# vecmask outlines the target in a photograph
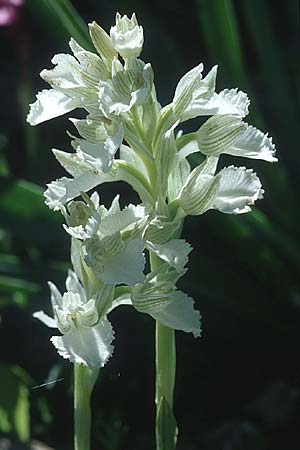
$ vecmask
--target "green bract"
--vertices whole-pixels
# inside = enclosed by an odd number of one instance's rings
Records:
[[[203,78],[204,64],[199,64],[183,76],[178,83],[171,103],[162,108],[157,100],[153,72],[150,64],[139,59],[144,40],[143,29],[138,23],[134,13],[130,19],[117,13],[116,23],[107,34],[95,21],[89,27],[95,53],[88,52],[71,39],[70,46],[73,55],[59,54],[52,59],[53,69],[41,71],[41,76],[50,86],[50,90],[43,90],[31,106],[27,120],[32,126],[81,107],[85,115],[82,119],[70,119],[77,131],[77,136],[70,134],[72,151],[53,150],[54,155],[70,176],[49,183],[45,195],[47,205],[52,209],[61,211],[66,219],[65,229],[72,239],[71,258],[75,273],[71,272],[67,280],[67,290],[63,295],[51,284],[54,320],[41,312],[34,315],[49,326],[56,326],[62,334],[51,339],[59,354],[73,362],[84,364],[89,367],[99,367],[104,365],[112,352],[113,331],[106,317],[112,309],[121,304],[131,305],[139,312],[148,314],[165,326],[200,336],[200,314],[194,307],[194,301],[176,287],[177,280],[185,273],[191,246],[179,236],[185,215],[200,215],[211,209],[230,214],[246,213],[263,194],[261,182],[251,168],[229,166],[218,170],[219,161],[223,154],[238,156],[272,162],[276,161],[274,145],[270,137],[242,120],[248,113],[250,102],[246,94],[236,89],[227,89],[216,93],[217,66],[213,67]],[[122,180],[129,183],[140,197],[141,204],[120,207],[118,195],[108,209],[101,204],[96,191],[90,196],[85,194],[104,183]],[[184,135],[177,127],[183,122],[201,116],[210,116],[195,132]],[[192,168],[188,157],[194,153],[202,154],[201,164]],[[145,273],[151,255],[150,271]]]

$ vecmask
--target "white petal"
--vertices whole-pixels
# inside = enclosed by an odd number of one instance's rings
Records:
[[[80,281],[83,283],[83,280],[86,279],[86,274],[85,269],[87,269],[87,266],[83,267],[83,261],[81,255],[82,254],[81,249],[81,243],[79,240],[75,239],[71,239],[71,259],[72,265]]]
[[[196,136],[200,152],[206,155],[211,155],[218,156],[222,153],[227,153],[230,149],[244,132],[246,128],[246,125],[241,118],[233,115],[214,115],[205,122],[200,128],[196,134]]]
[[[246,93],[240,91],[236,88],[232,89],[225,89],[218,94],[215,94],[207,104],[206,106],[207,110],[212,110],[206,114],[213,114],[224,115],[228,114],[232,115],[236,115],[240,117],[244,117],[248,114],[250,101]]]
[[[94,205],[95,210],[97,210],[99,207],[100,197],[99,199],[99,195],[96,191],[94,192],[93,192],[90,198],[90,199]]]
[[[33,312],[33,317],[38,319],[39,320],[43,323],[50,328],[56,328],[57,330],[57,323],[55,319],[49,316],[42,311],[38,311],[34,313]]]
[[[107,214],[102,219],[99,229],[99,233],[104,236],[107,235],[111,235],[117,232],[124,230],[131,225],[136,223],[141,219],[145,217],[145,208],[140,205],[135,206],[130,204],[121,211],[111,214],[109,209]]]
[[[185,144],[181,147],[177,154],[180,161],[181,160],[192,154],[200,151],[199,148],[197,141],[193,135],[194,138],[190,140]]]
[[[203,64],[199,64],[199,65],[195,67],[185,74],[179,81],[176,88],[173,100],[173,104],[174,112],[176,116],[181,116],[185,111],[188,107],[192,100],[193,92],[199,84],[202,78]]]
[[[270,162],[275,162],[279,160],[274,156],[276,151],[275,146],[272,141],[270,137],[254,127],[250,125],[246,124],[247,127],[245,131],[240,137],[234,144],[226,153],[232,155],[264,160]]]
[[[200,152],[206,155],[215,155],[226,154],[257,159],[262,159],[271,162],[277,161],[274,155],[276,150],[271,138],[254,127],[249,125],[243,121],[241,117],[230,115],[216,115],[208,119],[200,128],[196,134]]]
[[[149,243],[148,248],[163,260],[167,262],[171,267],[175,268],[178,272],[182,272],[184,269],[184,267],[188,261],[188,255],[192,249],[191,245],[183,239],[172,239],[164,244],[155,244]]]
[[[113,160],[114,155],[118,148],[119,147],[115,147],[110,153],[104,142],[92,143],[82,139],[76,139],[77,152],[73,155],[78,161],[79,164],[84,164],[93,169],[103,172],[107,172],[110,170]]]
[[[99,81],[99,97],[100,107],[103,113],[106,117],[110,117],[112,114],[117,115],[130,111],[133,106],[141,104],[147,99],[151,92],[153,81],[153,72],[150,64],[145,64],[141,61],[136,59],[136,67],[134,67],[129,70],[119,70],[113,77],[111,82]]]
[[[60,292],[54,283],[50,282],[48,282],[51,294],[51,299],[52,307],[57,306],[61,307],[62,305],[62,296]]]
[[[76,78],[78,81],[92,88],[96,87],[100,79],[107,79],[109,75],[104,63],[99,56],[94,53],[87,51],[78,44],[75,39],[71,38],[69,44],[70,47],[74,55],[80,63],[80,69],[81,70],[77,71]]]
[[[104,143],[104,145],[105,149],[110,156],[113,157],[121,145],[123,140],[124,134],[124,130],[122,125],[120,125],[115,127],[114,131],[112,134],[108,134],[107,138]]]
[[[218,176],[220,177],[220,181],[216,196],[214,201],[213,208],[225,213],[232,214],[238,214],[245,213],[251,210],[250,205],[253,205],[256,200],[263,197],[263,191],[261,183],[259,179],[252,169],[247,169],[244,167],[238,167],[231,166],[221,170]]]
[[[128,293],[114,299],[110,307],[107,311],[107,315],[108,314],[113,310],[119,306],[124,305],[132,305],[131,297],[129,293]]]
[[[134,13],[130,20],[126,15],[122,17],[117,13],[116,20],[116,25],[110,29],[110,34],[113,46],[123,58],[134,57],[138,57],[142,50],[144,40],[143,33],[143,29],[140,25],[139,27]]]
[[[95,120],[91,117],[94,117],[90,115],[85,119],[79,119],[71,118],[69,119],[73,124],[82,138],[90,142],[95,143],[105,140],[107,136],[107,132],[103,122],[99,122],[100,117],[99,112]]]
[[[186,91],[181,93],[178,99],[176,99],[176,94],[173,101],[173,107],[175,114],[180,118],[181,122],[198,116],[205,115],[213,113],[210,106],[207,106],[215,94],[215,86],[217,70],[217,66],[214,66],[206,76],[205,78],[201,79],[201,76],[197,78],[193,77],[193,72],[196,68],[189,72],[186,76],[190,74],[191,75],[190,79],[185,79],[190,83],[189,87],[185,87]],[[197,67],[201,68],[201,64]]]
[[[85,160],[83,156],[81,156],[76,153],[70,153],[66,152],[56,149],[51,149],[54,155],[64,169],[70,174],[74,177],[78,177],[85,172],[93,169],[92,165]]]
[[[140,239],[132,239],[127,242],[123,251],[115,256],[106,256],[104,264],[104,269],[100,276],[103,282],[107,284],[122,284],[133,285],[142,281],[144,278],[143,272],[145,264],[145,257],[143,252],[144,246],[144,242]]]
[[[100,173],[96,174],[90,172],[86,172],[78,177],[73,179],[64,177],[58,180],[54,181],[47,185],[47,189],[44,194],[46,199],[45,203],[49,206],[50,209],[60,210],[64,204],[80,195],[81,192],[86,192],[98,185],[103,183],[112,181],[116,180],[113,174]]]
[[[170,240],[174,235],[175,232],[180,228],[181,218],[179,217],[180,211],[178,211],[176,215],[172,221],[168,221],[167,218],[159,218],[157,217],[153,219],[147,227],[145,233],[144,238],[152,243],[159,244],[163,244]]]
[[[217,192],[219,181],[219,176],[214,177],[213,175],[215,171],[218,158],[212,157],[208,157],[201,165],[196,167],[191,173],[188,178],[180,193],[179,202],[185,212],[190,215],[201,215],[209,209],[213,207],[213,203]]]
[[[123,138],[123,126],[116,125],[109,127],[107,132],[104,127],[100,127],[99,124],[89,120],[88,121],[71,119],[84,139],[75,138],[72,142],[72,146],[76,150],[76,154],[71,156],[75,159],[82,165],[88,164],[89,167],[99,171],[107,172],[110,170],[115,154],[122,142]],[[59,152],[65,155],[64,152]]]
[[[107,67],[111,68],[111,62],[114,58],[118,56],[111,42],[111,39],[107,33],[95,22],[89,24],[89,29],[91,38],[94,45]]]
[[[82,225],[71,227],[69,227],[64,224],[63,223],[63,227],[68,234],[76,239],[84,240],[90,237],[89,233],[86,232],[84,227]]]
[[[26,120],[31,125],[36,125],[43,122],[62,115],[80,106],[80,100],[72,98],[59,91],[54,89],[44,90],[37,94],[37,99],[34,103],[30,105],[30,110]]]
[[[111,343],[114,338],[114,335],[112,327],[109,321],[104,319],[95,326],[91,327],[81,327],[73,329],[63,336],[52,336],[51,341],[57,350],[60,356],[71,361],[73,363],[82,364],[91,368],[99,368],[104,366],[113,352],[113,347]]]
[[[174,329],[193,333],[194,337],[199,337],[201,332],[200,325],[201,316],[198,310],[194,310],[194,303],[193,299],[186,294],[180,291],[176,291],[173,295],[173,301],[166,305],[166,307],[160,311],[151,314],[152,317],[162,323],[162,324]]]
[[[143,161],[136,153],[133,149],[125,145],[121,145],[120,150],[120,159],[121,159],[127,162],[134,167],[140,172],[146,175],[147,174],[147,170],[145,165]]]
[[[115,286],[111,285],[101,284],[99,288],[96,291],[94,296],[95,298],[97,310],[99,317],[106,317],[112,309],[114,309],[113,305],[115,292]]]
[[[81,297],[82,301],[86,302],[86,297],[84,289],[77,276],[75,272],[71,270],[68,271],[68,276],[66,280],[66,287],[67,291],[75,293],[79,293],[80,297]]]
[[[188,161],[184,157],[181,161],[177,156],[177,160],[171,173],[168,180],[168,196],[170,201],[176,199],[179,194],[191,171],[190,165]]]
[[[62,88],[60,89],[78,87],[78,83],[74,76],[75,72],[79,70],[79,65],[75,58],[68,54],[58,54],[53,57],[51,61],[55,66],[54,68],[49,70],[45,69],[40,74],[41,78],[55,88]]]

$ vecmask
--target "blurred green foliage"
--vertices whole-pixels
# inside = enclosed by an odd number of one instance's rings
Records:
[[[0,430],[5,433],[11,433],[15,434],[21,442],[28,442],[30,435],[30,420],[29,401],[28,380],[28,376],[20,367],[14,366],[9,367],[5,366],[0,366],[0,377],[2,386],[5,386],[5,390],[2,389],[0,403]]]
[[[1,82],[0,143],[0,328],[2,352],[0,372],[1,393],[0,398],[0,433],[25,442],[33,435],[58,449],[71,449],[72,435],[71,366],[59,361],[48,340],[51,332],[39,326],[31,317],[32,311],[50,308],[46,283],[49,278],[61,285],[69,262],[69,242],[61,227],[62,219],[44,206],[42,193],[45,183],[61,175],[50,150],[53,145],[62,148],[69,146],[65,131],[70,125],[63,119],[42,125],[38,130],[24,123],[28,104],[44,85],[37,75],[42,68],[49,66],[53,54],[66,51],[68,38],[72,34],[85,48],[91,48],[85,23],[96,19],[108,30],[117,9],[123,14],[135,11],[145,30],[146,41],[143,59],[153,63],[159,95],[163,102],[170,101],[179,76],[202,60],[208,70],[213,64],[219,64],[218,89],[237,86],[249,93],[252,102],[248,121],[273,135],[278,150],[279,164],[273,165],[251,161],[263,182],[267,196],[253,212],[242,217],[231,217],[211,212],[202,217],[188,219],[183,233],[194,249],[183,287],[196,299],[203,316],[203,337],[197,341],[178,334],[178,370],[175,408],[180,430],[178,450],[238,450],[299,450],[300,444],[297,428],[300,416],[298,362],[300,334],[300,239],[299,232],[300,206],[298,136],[300,114],[299,63],[299,14],[296,0],[283,3],[270,0],[209,0],[181,1],[111,0],[110,4],[96,1],[28,0],[19,21],[11,29],[0,29]],[[110,450],[153,448],[153,323],[125,308],[114,313],[112,319],[117,331],[115,356],[105,369],[96,388],[94,403],[95,416],[94,431],[95,448]],[[103,187],[101,195],[104,202],[112,197],[114,187]],[[29,389],[62,376],[64,381],[33,390]],[[120,185],[124,195],[134,196],[126,186]],[[235,162],[224,156],[224,164]]]

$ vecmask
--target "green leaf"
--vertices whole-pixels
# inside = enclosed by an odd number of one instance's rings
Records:
[[[208,48],[213,64],[219,64],[219,77],[227,84],[233,82],[248,93],[252,100],[254,96],[251,83],[247,75],[247,69],[244,62],[241,36],[235,8],[232,0],[197,0],[198,11],[198,15],[203,36]],[[255,124],[264,130],[264,122],[256,106],[256,102],[253,100],[252,113],[255,112]]]
[[[19,218],[34,220],[38,217],[48,220],[57,221],[57,216],[52,213],[44,204],[43,189],[39,186],[24,180],[15,181],[2,177],[0,180],[0,209],[1,213],[9,213],[14,215],[16,220]]]
[[[171,408],[165,397],[161,397],[157,413],[157,426],[156,430],[157,436],[157,450],[175,450],[178,432],[176,421]]]
[[[5,386],[5,389],[1,389],[0,404],[0,430],[4,433],[8,433],[14,435],[22,442],[28,442],[30,435],[30,428],[29,393],[27,385],[27,373],[24,378],[22,369],[18,367],[0,366],[0,374],[1,386]]]
[[[46,27],[52,36],[55,38],[59,37],[63,41],[67,41],[71,36],[81,45],[87,50],[95,51],[89,37],[88,28],[69,0],[27,0],[27,5],[40,22],[43,29]]]
[[[234,74],[239,84],[243,86],[247,86],[247,82],[240,43],[240,36],[235,11],[231,0],[216,0],[212,1],[202,0],[198,0],[197,3],[198,4],[199,18],[209,50],[212,56],[220,66],[221,72],[225,69],[230,80],[230,74]]]
[[[31,294],[35,293],[39,291],[39,285],[29,282],[25,280],[13,277],[0,276],[0,309],[4,307],[15,305],[21,307],[27,307],[27,296]]]

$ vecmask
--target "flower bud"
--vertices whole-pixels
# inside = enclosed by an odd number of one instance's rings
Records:
[[[139,27],[135,14],[133,14],[130,20],[127,15],[121,16],[118,12],[116,15],[116,25],[110,29],[110,34],[112,42],[114,47],[123,58],[138,57],[141,53],[144,40],[143,29],[140,25]]]

